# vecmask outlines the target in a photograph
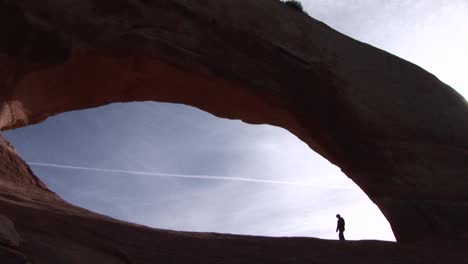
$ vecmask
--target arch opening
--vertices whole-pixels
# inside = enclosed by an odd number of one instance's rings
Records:
[[[142,102],[138,103],[112,104],[102,107],[65,113],[51,118],[40,124],[4,133],[6,138],[16,146],[22,156],[51,189],[73,204],[126,221],[171,230],[212,232],[275,236],[306,236],[330,239],[335,239],[335,214],[339,212],[347,219],[347,240],[366,239],[395,240],[389,224],[379,210],[361,189],[350,180],[337,168],[312,150],[296,137],[284,129],[268,125],[249,125],[240,121],[217,118],[196,108],[175,104]]]

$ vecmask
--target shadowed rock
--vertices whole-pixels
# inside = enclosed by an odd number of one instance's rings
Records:
[[[39,122],[50,116],[67,111],[88,108],[110,103],[149,100],[190,104],[221,117],[240,119],[249,123],[266,123],[286,128],[341,169],[368,194],[388,219],[399,242],[413,243],[465,244],[468,239],[468,226],[464,223],[468,216],[468,110],[466,101],[447,85],[419,67],[380,50],[354,40],[303,14],[272,0],[246,0],[230,1],[208,0],[115,1],[93,0],[67,1],[4,1],[0,2],[1,33],[8,40],[0,43],[0,127],[9,129]],[[63,218],[72,223],[85,224],[83,217],[97,220],[90,228],[112,229],[105,218],[67,204],[45,188],[9,145],[2,141],[1,148],[0,178],[5,196],[4,202],[15,206],[15,222],[23,223],[18,229],[20,233],[38,229],[30,240],[40,239],[38,233],[44,232],[62,241],[68,241],[60,231],[45,231],[51,224],[25,223],[21,219],[32,214],[46,214],[45,218]],[[125,244],[128,248],[143,243],[153,243],[157,235],[148,240],[140,240],[147,235],[140,226],[120,225],[122,229],[128,228],[135,245]],[[90,232],[82,234],[68,234],[85,245],[102,245],[93,240]],[[108,241],[99,248],[107,250],[119,246]],[[173,233],[185,239],[188,246],[193,238]],[[66,211],[66,216],[54,215],[54,211]],[[311,259],[301,255],[297,263]],[[110,251],[121,259],[120,250]],[[435,252],[421,252],[413,256],[421,256]],[[332,251],[343,245],[331,244]],[[121,232],[102,235],[113,237]],[[277,246],[284,242],[272,242]]]
[[[20,238],[18,234],[15,229],[13,222],[5,216],[4,215],[0,215],[0,244],[12,247],[18,247],[20,243]]]

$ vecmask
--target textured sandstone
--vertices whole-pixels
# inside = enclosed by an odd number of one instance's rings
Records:
[[[390,54],[354,40],[301,13],[285,8],[275,0],[158,0],[120,0],[18,1],[0,0],[0,127],[7,129],[35,123],[62,112],[98,106],[106,103],[149,100],[183,103],[198,107],[221,117],[241,119],[250,123],[268,123],[286,128],[340,168],[365,191],[379,207],[390,222],[398,241],[409,243],[438,243],[452,245],[463,244],[468,241],[468,162],[468,109],[466,101],[452,89],[424,70]],[[136,253],[127,247],[155,242],[161,234],[152,230],[147,240],[139,227],[121,224],[110,225],[107,219],[68,204],[46,189],[3,139],[0,143],[0,189],[5,196],[3,203],[13,207],[15,222],[25,223],[23,217],[38,214],[46,219],[63,217],[65,222],[85,225],[86,219],[97,219],[89,230],[120,230],[104,235],[115,237],[124,229],[129,230],[130,242],[121,250]],[[101,244],[90,240],[92,233],[66,235],[59,224],[50,231],[51,223],[21,224],[18,230],[29,236],[32,244],[41,237],[51,237],[49,246],[80,244],[84,253]],[[184,240],[180,245],[190,245],[191,236],[173,235]],[[30,254],[47,251],[28,244]],[[340,249],[341,245],[324,243],[331,247],[326,255]],[[118,246],[114,244],[104,244],[105,251]],[[381,250],[395,253],[382,243]],[[304,254],[297,263],[308,260]],[[11,213],[0,212],[12,219]],[[280,241],[271,242],[277,246],[284,242]],[[118,256],[118,262],[125,258],[114,252]],[[30,229],[40,230],[31,235]],[[307,241],[317,247],[321,244]],[[65,216],[54,215],[62,211]]]
[[[14,226],[14,224],[10,219],[3,215],[0,215],[0,243],[1,245],[5,245],[13,247],[18,247],[20,243],[20,238]]]

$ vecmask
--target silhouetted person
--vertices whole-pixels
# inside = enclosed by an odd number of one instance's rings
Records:
[[[343,218],[338,214],[335,216],[338,218],[336,232],[340,231],[339,232],[339,240],[345,240],[344,235],[345,227],[345,223],[344,218]]]

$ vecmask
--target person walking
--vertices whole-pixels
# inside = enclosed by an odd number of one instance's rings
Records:
[[[336,217],[338,218],[336,232],[340,231],[339,232],[339,240],[345,240],[344,236],[345,226],[345,222],[344,218],[339,215],[341,214],[337,214]]]

